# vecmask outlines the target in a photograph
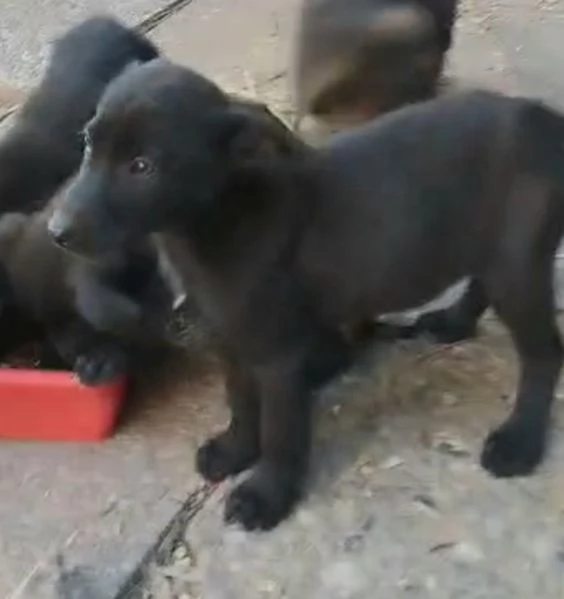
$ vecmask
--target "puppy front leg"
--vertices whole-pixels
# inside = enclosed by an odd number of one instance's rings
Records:
[[[75,305],[78,312],[94,329],[110,333],[129,334],[141,331],[142,308],[130,298],[112,288],[107,282],[100,279],[94,269],[83,268],[75,269],[73,282],[75,293]]]
[[[231,414],[230,422],[226,430],[205,442],[198,450],[196,460],[198,470],[203,477],[210,481],[217,482],[239,473],[252,465],[259,456],[259,427],[260,409],[257,386],[250,373],[234,359],[229,359],[226,364],[227,368],[226,385],[227,399]]]
[[[260,443],[261,457],[248,479],[235,488],[228,498],[225,513],[226,521],[239,523],[247,530],[261,529],[266,530],[273,528],[290,513],[301,493],[309,458],[311,439],[311,397],[303,361],[292,357],[259,367],[256,374],[261,399],[260,430]]]
[[[109,382],[126,373],[129,367],[129,355],[124,345],[111,337],[94,331],[87,323],[78,318],[71,317],[68,321],[48,328],[48,339],[55,348],[64,362],[71,367],[82,384],[90,386],[100,385]]]

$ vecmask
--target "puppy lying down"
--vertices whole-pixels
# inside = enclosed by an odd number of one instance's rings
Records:
[[[375,315],[401,312],[421,305],[464,277],[471,279],[467,291],[453,307],[424,316],[426,327],[464,337],[490,304],[511,333],[520,364],[516,400],[508,419],[487,437],[480,462],[496,477],[527,475],[540,463],[546,444],[554,388],[561,369],[562,346],[555,320],[552,290],[552,259],[564,229],[564,117],[537,102],[485,92],[455,94],[397,110],[353,131],[336,136],[321,148],[281,148],[265,119],[236,108],[216,85],[194,72],[159,59],[125,73],[109,86],[88,129],[90,148],[83,167],[48,224],[54,239],[86,257],[124,249],[134,238],[155,233],[177,249],[176,265],[220,338],[227,365],[227,395],[233,418],[226,430],[199,448],[197,466],[204,477],[217,481],[252,467],[250,475],[231,492],[226,502],[226,518],[250,529],[273,527],[292,511],[304,487],[311,443],[312,397],[317,386],[347,363],[348,349],[340,333],[343,326],[355,327]]]
[[[63,365],[74,370],[81,382],[91,385],[100,384],[126,372],[138,346],[156,343],[161,337],[161,329],[174,301],[173,293],[159,272],[158,251],[148,243],[114,254],[96,262],[86,260],[63,250],[53,243],[45,227],[58,198],[42,211],[30,214],[10,213],[0,217],[0,328],[3,340],[1,348],[4,354],[31,336],[41,336],[61,359]]]

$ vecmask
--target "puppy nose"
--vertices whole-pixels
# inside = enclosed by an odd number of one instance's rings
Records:
[[[72,230],[69,228],[59,227],[55,224],[49,223],[48,230],[50,235],[55,243],[59,246],[63,248],[67,247],[71,241],[72,237]]]

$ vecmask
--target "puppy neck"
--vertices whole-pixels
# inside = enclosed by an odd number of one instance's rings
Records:
[[[183,305],[187,297],[187,293],[182,276],[173,261],[166,246],[165,241],[161,235],[156,234],[151,237],[157,252],[158,264],[158,268],[160,275],[168,287],[172,297],[172,310],[176,311]]]
[[[244,168],[233,172],[222,192],[211,207],[184,225],[184,231],[176,231],[176,236],[183,239],[195,263],[209,272],[224,273],[240,270],[245,263],[268,262],[276,259],[277,255],[291,244],[302,227],[309,213],[308,194],[304,193],[306,186],[301,181],[306,173],[303,162],[288,159],[282,161],[274,168]]]

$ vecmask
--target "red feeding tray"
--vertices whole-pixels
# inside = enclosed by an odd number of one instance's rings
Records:
[[[106,438],[112,434],[125,393],[126,380],[121,379],[109,384],[92,387],[87,387],[79,383],[70,372],[14,368],[0,368],[0,438],[28,440],[75,441],[97,441]]]

